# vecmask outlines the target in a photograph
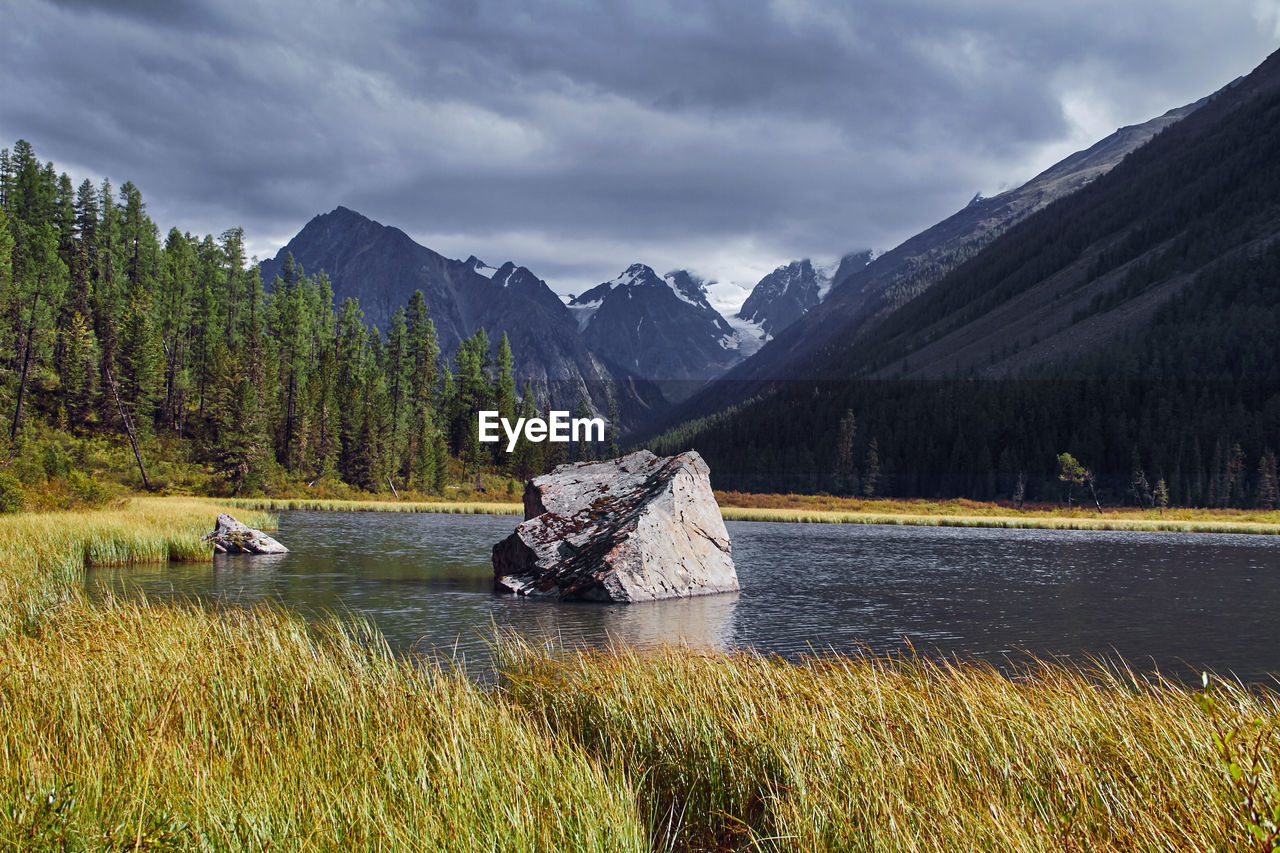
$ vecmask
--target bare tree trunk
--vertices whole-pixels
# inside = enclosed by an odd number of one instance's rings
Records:
[[[112,374],[108,369],[107,377],[138,466],[146,491],[152,491],[152,486],[146,473],[137,442],[134,428],[131,419],[127,413],[118,392],[116,384]]]
[[[31,341],[34,331],[34,326],[28,328],[20,377],[15,412],[11,429],[10,442],[11,454],[16,454],[16,435],[20,422],[25,393],[25,387],[31,355]]]
[[[1091,476],[1086,479],[1086,482],[1089,487],[1092,496],[1095,502],[1095,505],[1100,515],[1104,513],[1103,512],[1098,499],[1094,485],[1094,478]]]

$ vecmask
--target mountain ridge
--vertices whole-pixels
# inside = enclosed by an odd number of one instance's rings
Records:
[[[1280,51],[1086,185],[1022,219],[882,322],[822,354],[808,379],[757,386],[759,395],[672,430],[651,444],[662,453],[697,446],[717,473],[717,488],[989,498],[1055,499],[1058,491],[1057,455],[1068,451],[1092,471],[1103,499],[1151,505],[1151,484],[1163,480],[1174,505],[1269,507],[1277,503],[1276,453],[1280,432],[1280,231]]]
[[[1122,127],[1092,145],[1057,162],[1022,185],[989,198],[978,197],[956,213],[918,233],[891,250],[876,255],[864,264],[844,264],[836,271],[828,297],[778,333],[754,354],[665,414],[654,431],[672,427],[681,422],[706,416],[769,392],[778,382],[829,377],[824,367],[836,352],[867,333],[864,327],[877,325],[980,251],[1012,225],[1083,188],[1111,170],[1129,154],[1211,102],[1216,95],[1244,84],[1243,78],[1196,102],[1168,111],[1144,123]]]
[[[424,291],[444,358],[453,355],[463,339],[484,327],[493,343],[506,332],[514,354],[517,381],[530,380],[540,400],[571,411],[584,398],[596,412],[607,412],[616,390],[623,426],[633,427],[667,406],[659,391],[641,377],[610,364],[608,358],[590,349],[579,335],[572,313],[540,277],[509,260],[496,270],[472,256],[466,261],[450,259],[414,241],[398,227],[384,225],[341,205],[332,211],[312,218],[273,258],[258,264],[263,281],[269,286],[290,256],[309,273],[325,272],[333,286],[335,304],[355,297],[370,324],[385,331],[395,310],[407,303],[414,290]]]

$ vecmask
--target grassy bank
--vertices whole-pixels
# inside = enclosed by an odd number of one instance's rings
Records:
[[[231,506],[270,511],[301,510],[332,511],[424,513],[467,514],[523,514],[523,503],[503,501],[476,502],[472,501],[400,501],[387,499],[345,500],[305,498],[226,498],[223,502]]]
[[[1132,517],[1120,514],[1087,515],[1049,512],[1002,515],[917,514],[891,511],[849,511],[793,508],[765,508],[728,506],[721,509],[725,520],[849,524],[872,524],[945,527],[1123,531],[1179,532],[1280,535],[1280,522],[1259,522],[1206,518],[1192,519]]]
[[[1279,707],[1275,696],[1220,685],[1208,712],[1185,689],[1114,672],[1039,666],[1010,679],[981,664],[869,657],[821,658],[795,664],[748,654],[706,654],[688,650],[559,652],[507,637],[498,644],[499,686],[487,689],[430,662],[396,660],[373,630],[357,623],[310,625],[273,608],[224,613],[116,600],[91,605],[77,590],[86,559],[120,562],[206,557],[198,541],[220,503],[141,500],[102,515],[65,513],[0,518],[0,712],[0,846],[6,849],[291,850],[873,850],[880,851],[1269,849],[1249,833],[1276,804]]]
[[[1280,535],[1280,511],[1211,510],[1178,508],[1161,512],[1130,509],[1109,510],[1100,515],[1096,511],[1039,506],[1017,509],[1005,505],[959,500],[943,502],[900,500],[869,500],[797,495],[760,495],[721,491],[717,496],[724,519],[743,521],[1046,529],[1224,533]],[[229,506],[275,511],[292,510],[324,510],[521,515],[524,507],[518,502],[347,500],[296,498],[230,498],[221,500]]]

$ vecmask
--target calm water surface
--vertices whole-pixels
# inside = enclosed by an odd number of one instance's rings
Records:
[[[309,615],[352,612],[372,618],[396,649],[444,649],[483,662],[494,626],[575,644],[617,641],[639,644],[680,641],[717,648],[746,646],[790,656],[816,650],[896,652],[910,645],[923,652],[978,656],[998,662],[1023,652],[1070,657],[1121,655],[1135,665],[1186,678],[1203,668],[1274,683],[1270,673],[1280,673],[1280,536],[1050,531],[737,522],[728,523],[742,590],[736,594],[636,605],[563,604],[493,595],[490,546],[513,530],[519,517],[417,514],[284,512],[276,536],[294,551],[277,557],[218,557],[213,564],[89,571],[87,581],[91,592],[199,599],[217,607],[275,600]]]

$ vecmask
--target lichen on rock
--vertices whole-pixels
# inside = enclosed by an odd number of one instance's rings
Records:
[[[287,553],[288,549],[273,538],[260,531],[249,527],[228,514],[222,513],[217,516],[215,529],[203,538],[212,542],[215,553],[277,554]]]
[[[525,519],[512,535],[492,548],[496,590],[530,596],[612,602],[634,602],[733,591],[739,588],[730,541],[711,487],[706,462],[694,451],[662,459],[645,450],[612,460],[564,465],[529,482],[524,495]]]

